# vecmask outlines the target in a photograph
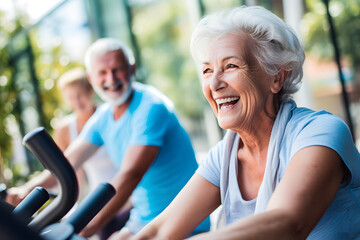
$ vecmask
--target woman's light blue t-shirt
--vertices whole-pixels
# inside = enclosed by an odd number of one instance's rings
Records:
[[[305,147],[317,145],[324,146],[332,149],[338,153],[349,170],[349,174],[342,184],[334,200],[316,226],[307,238],[310,239],[353,239],[360,238],[360,155],[354,144],[349,130],[345,123],[339,118],[325,111],[320,111],[316,112],[305,108],[294,108],[291,113],[292,116],[286,126],[279,157],[280,163],[277,175],[277,182],[279,182],[284,174],[292,157],[297,152]],[[241,193],[238,188],[236,167],[237,155],[231,154],[234,156],[229,165],[229,172],[234,174],[229,174],[229,185],[227,188],[233,191],[230,205],[222,207],[230,208],[232,213],[237,212],[239,214],[232,215],[231,219],[227,219],[228,223],[234,222],[239,219],[253,214],[256,206],[256,198],[249,201],[242,200]],[[221,170],[223,163],[221,157],[229,144],[233,144],[237,147],[238,137],[232,142],[221,141],[215,147],[211,149],[206,159],[205,158],[196,172],[213,184],[220,188]]]

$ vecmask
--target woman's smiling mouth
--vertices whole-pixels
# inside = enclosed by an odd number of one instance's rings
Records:
[[[222,112],[223,111],[225,111],[229,109],[238,102],[240,98],[238,97],[225,97],[227,98],[223,98],[217,99],[215,100],[217,104],[218,110]]]

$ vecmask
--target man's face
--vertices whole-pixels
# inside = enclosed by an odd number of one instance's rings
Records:
[[[134,73],[134,67],[129,65],[122,51],[121,50],[117,50],[100,55],[95,58],[92,64],[92,70],[90,74],[89,78],[93,87],[95,91],[103,100],[112,104],[112,105],[119,106],[126,102],[132,91],[132,76]]]

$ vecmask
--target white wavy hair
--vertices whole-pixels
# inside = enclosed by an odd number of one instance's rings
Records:
[[[245,34],[253,40],[255,46],[252,50],[252,53],[265,71],[270,75],[275,76],[282,70],[290,71],[280,92],[280,100],[284,101],[290,98],[292,94],[298,91],[300,87],[303,74],[302,66],[305,58],[304,51],[294,31],[288,26],[279,17],[262,7],[258,6],[241,6],[205,16],[197,25],[191,36],[190,50],[195,62],[200,63],[204,61],[206,51],[212,51],[207,47],[210,42],[219,38],[228,33],[236,33]]]
[[[85,63],[86,71],[90,74],[92,70],[92,66],[94,59],[100,55],[110,52],[120,50],[123,52],[125,57],[129,64],[130,65],[136,64],[135,63],[135,59],[132,50],[124,43],[119,40],[112,38],[101,38],[94,42],[87,50],[85,54],[84,65]]]

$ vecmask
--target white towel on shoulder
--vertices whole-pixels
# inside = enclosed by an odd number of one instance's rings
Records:
[[[281,105],[273,126],[271,134],[267,156],[266,166],[262,184],[261,184],[256,201],[255,214],[266,211],[268,202],[278,183],[277,179],[279,164],[279,154],[280,148],[287,122],[288,122],[291,116],[290,114],[292,109],[296,107],[295,101],[290,100]],[[232,214],[227,212],[231,207],[225,205],[230,204],[229,199],[229,169],[232,150],[233,152],[233,147],[239,147],[233,144],[238,133],[228,130],[224,138],[225,146],[225,150],[222,155],[223,161],[222,161],[220,181],[220,188],[221,200],[223,207],[219,215],[219,219],[223,219]]]

